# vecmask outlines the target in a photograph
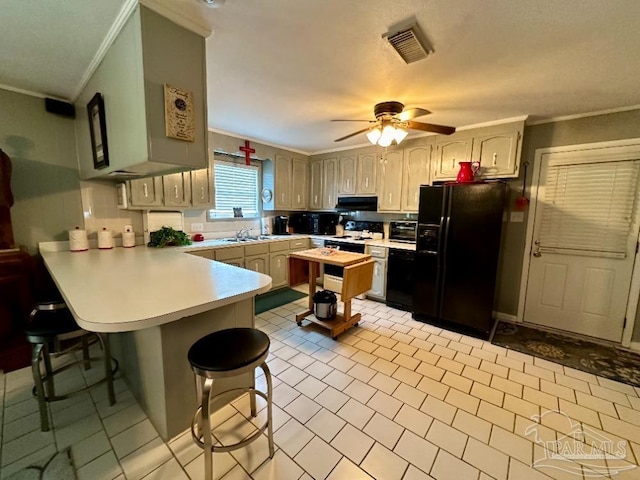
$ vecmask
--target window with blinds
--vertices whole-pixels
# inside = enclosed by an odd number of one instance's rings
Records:
[[[585,254],[608,257],[623,258],[628,254],[627,250],[628,238],[635,215],[637,186],[640,161],[617,161],[597,163],[566,165],[549,165],[544,192],[544,200],[539,238],[541,250],[547,248],[563,253]]]
[[[215,209],[209,210],[209,219],[234,218],[234,208],[242,208],[242,217],[259,217],[259,166],[253,164],[248,166],[244,164],[216,160],[214,163]]]

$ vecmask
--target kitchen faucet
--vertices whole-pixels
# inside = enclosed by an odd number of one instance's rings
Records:
[[[244,237],[245,238],[249,235],[252,228],[242,228],[237,232],[236,233],[236,239],[240,240],[240,239]]]

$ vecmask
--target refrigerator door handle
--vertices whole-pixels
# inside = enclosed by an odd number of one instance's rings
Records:
[[[446,211],[447,214],[444,235],[441,233],[439,241],[442,254],[438,266],[438,276],[440,276],[440,269],[442,270],[441,277],[438,282],[439,287],[438,312],[438,317],[442,319],[442,312],[444,300],[447,268],[447,249],[451,216],[452,190],[447,188]]]

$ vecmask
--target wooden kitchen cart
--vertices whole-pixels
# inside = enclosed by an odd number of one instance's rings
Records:
[[[349,252],[335,251],[328,255],[321,254],[327,249],[318,248],[290,253],[290,270],[296,270],[301,262],[308,263],[309,273],[309,297],[308,310],[296,315],[296,323],[301,326],[304,319],[328,329],[332,338],[336,338],[340,334],[358,323],[361,317],[361,313],[351,314],[351,299],[371,289],[374,266],[374,262],[369,255]],[[341,294],[341,300],[344,304],[344,311],[338,314],[335,319],[326,321],[314,317],[314,304],[313,297],[316,291],[316,279],[320,264],[329,264],[344,267],[344,272],[341,292],[335,292]]]

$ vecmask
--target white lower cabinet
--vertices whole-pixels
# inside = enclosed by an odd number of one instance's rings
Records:
[[[270,258],[269,271],[272,278],[272,288],[276,288],[288,285],[288,274],[289,270],[288,265],[288,252],[279,252],[270,254]]]
[[[366,294],[367,297],[380,300],[384,300],[386,296],[386,277],[387,263],[388,249],[385,247],[370,246],[368,245],[365,252],[371,255],[374,262],[374,268],[372,282],[372,287]]]
[[[258,255],[252,256],[245,257],[244,262],[244,268],[260,273],[268,275],[269,273],[269,264],[270,262],[269,255]]]

